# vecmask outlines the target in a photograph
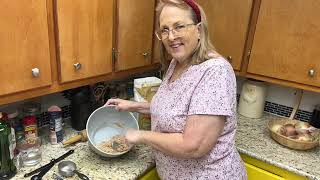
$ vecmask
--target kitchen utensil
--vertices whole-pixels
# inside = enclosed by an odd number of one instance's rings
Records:
[[[100,107],[93,112],[90,116],[87,123],[86,127],[88,138],[89,147],[96,153],[104,157],[116,157],[126,153],[133,147],[130,145],[128,151],[113,153],[107,153],[99,149],[98,145],[103,142],[109,140],[116,135],[125,135],[128,129],[134,129],[139,130],[138,122],[131,112],[120,112],[114,109],[114,107]]]
[[[88,139],[86,130],[82,130],[78,135],[74,136],[71,138],[67,140],[62,143],[64,145],[69,145],[77,142],[81,140],[82,141],[87,141]]]
[[[64,179],[55,173],[54,172],[52,178],[55,180],[62,180]]]
[[[51,167],[56,163],[62,160],[73,153],[74,153],[74,150],[69,150],[69,151],[56,159],[52,159],[50,162],[43,166],[30,172],[25,174],[24,177],[28,177],[37,173],[40,172],[47,170],[47,171],[50,170]],[[47,169],[48,168],[50,169]]]
[[[295,124],[302,121],[295,120],[291,120],[286,118],[281,118],[283,119],[273,119],[268,122],[268,129],[272,138],[277,142],[282,145],[288,147],[292,149],[301,150],[306,150],[314,148],[319,145],[319,140],[320,130],[316,129],[313,129],[313,135],[314,139],[311,141],[302,141],[295,139],[290,138],[283,135],[272,130],[272,127],[276,125],[282,125],[290,123],[291,124]]]
[[[81,173],[78,170],[77,172],[77,168],[75,163],[71,161],[63,161],[58,164],[59,175],[60,174],[65,177],[71,177],[75,175],[73,174],[77,174],[80,179],[85,180],[89,180],[89,178],[85,175]]]

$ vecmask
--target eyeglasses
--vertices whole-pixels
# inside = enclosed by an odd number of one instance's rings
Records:
[[[171,30],[172,32],[172,34],[176,37],[180,37],[184,36],[185,32],[188,27],[194,25],[198,25],[193,23],[192,24],[178,25],[174,26],[173,29],[170,30],[169,28],[164,28],[155,33],[158,39],[160,40],[164,40],[168,38]]]

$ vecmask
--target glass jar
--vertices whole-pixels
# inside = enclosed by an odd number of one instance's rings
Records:
[[[41,110],[41,104],[36,102],[28,102],[24,104],[23,103],[22,108],[23,115],[24,117],[29,116],[36,116],[36,118],[39,122],[40,118]]]

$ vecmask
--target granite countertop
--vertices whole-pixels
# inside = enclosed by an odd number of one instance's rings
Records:
[[[137,145],[131,150],[123,156],[115,158],[105,158],[98,155],[91,151],[87,143],[88,142],[80,142],[75,145],[68,146],[64,147],[60,144],[61,145],[52,145],[46,142],[46,143],[42,145],[42,159],[41,163],[35,166],[31,167],[25,167],[21,168],[17,174],[11,179],[17,180],[26,179],[30,179],[30,177],[26,178],[22,178],[24,174],[29,172],[48,163],[53,158],[57,158],[65,153],[71,149],[74,149],[74,153],[64,159],[65,160],[70,160],[76,163],[78,170],[82,173],[86,175],[91,179],[98,180],[129,180],[136,179],[142,175],[150,169],[155,166],[155,164],[151,156],[151,148],[147,146],[143,145]],[[57,164],[42,178],[45,180],[53,180],[53,172],[59,175],[58,170],[58,166]],[[67,139],[71,136],[78,134],[70,128],[65,128],[67,136],[63,139]],[[79,179],[76,175],[70,178],[62,178],[65,179]]]
[[[293,150],[285,147],[279,144],[270,137],[267,127],[268,120],[275,118],[280,118],[270,114],[265,114],[261,119],[252,119],[239,115],[238,118],[238,127],[236,137],[236,146],[239,152],[267,163],[306,177],[310,179],[320,180],[320,148],[319,146],[313,149],[307,151],[303,151]]]
[[[318,147],[312,150],[304,151],[291,150],[279,144],[272,139],[269,134],[266,127],[268,121],[273,118],[277,118],[277,116],[268,114],[264,114],[263,118],[259,119],[252,119],[239,115],[238,118],[238,127],[236,137],[236,145],[239,152],[267,163],[309,178],[310,179],[320,180],[320,168],[318,165],[320,161],[320,148]],[[72,146],[63,147],[60,145],[52,145],[48,143],[43,144],[42,148],[43,152],[41,163],[33,167],[24,167],[20,169],[18,174],[12,179],[23,179],[23,175],[49,162],[53,158],[57,158],[66,152],[71,149],[75,150],[74,154],[69,156],[64,160],[71,160],[76,163],[79,171],[85,174],[91,179],[129,180],[136,179],[150,169],[155,166],[155,164],[151,156],[151,148],[144,145],[137,145],[129,153],[117,158],[103,158],[91,151],[85,141]],[[56,164],[44,177],[43,179],[52,179],[53,173],[58,174],[58,169]],[[77,133],[70,128],[65,128],[67,134],[65,140]],[[71,178],[63,178],[66,179],[79,179],[75,176]]]

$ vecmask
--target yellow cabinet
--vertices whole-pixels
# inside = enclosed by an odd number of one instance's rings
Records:
[[[285,180],[285,179],[279,176],[264,170],[247,163],[245,163],[245,167],[247,171],[248,179],[249,180],[260,180],[258,179],[265,180]]]
[[[59,57],[60,81],[64,83],[66,82],[98,76],[107,74],[112,72],[112,58],[114,11],[114,1],[98,0],[81,0],[77,1],[67,0],[59,0],[56,2],[57,24],[58,45]]]
[[[151,65],[152,52],[153,36],[154,17],[155,7],[155,0],[139,0],[139,3],[133,0],[117,0],[117,27],[115,57],[115,70],[120,71]]]
[[[268,180],[307,180],[308,178],[298,175],[294,173],[277,167],[266,163],[246,155],[242,154],[240,154],[242,159],[245,163],[246,171],[247,169],[248,179],[251,180],[261,180],[259,179]]]
[[[27,0],[1,0],[0,3],[0,67],[1,76],[0,91],[0,96],[42,87],[52,85],[50,56],[48,31],[47,8],[47,2],[44,0],[35,0],[31,1]]]
[[[156,168],[152,168],[151,170],[146,173],[146,174],[139,178],[139,180],[160,180],[160,179],[157,173]]]

